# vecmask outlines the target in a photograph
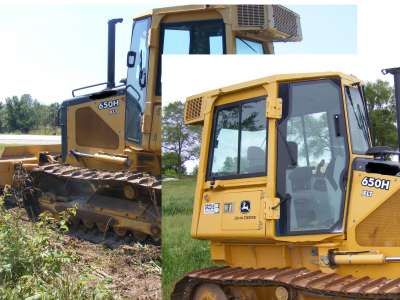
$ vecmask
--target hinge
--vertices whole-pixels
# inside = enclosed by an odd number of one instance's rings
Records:
[[[282,99],[280,98],[268,98],[267,103],[268,103],[267,110],[267,116],[268,118],[279,119],[282,117]]]
[[[266,198],[265,202],[265,219],[268,220],[276,220],[280,219],[280,205],[279,207],[280,199],[278,198]]]

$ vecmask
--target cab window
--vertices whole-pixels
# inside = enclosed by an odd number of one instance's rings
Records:
[[[360,91],[358,87],[346,87],[345,91],[349,122],[350,135],[353,153],[358,154],[365,154],[368,150],[370,146],[369,129],[366,111]]]
[[[236,37],[235,42],[236,40],[236,54],[264,54],[264,49],[262,43],[258,41],[247,39],[240,37]]]
[[[277,196],[281,201],[281,217],[278,223],[278,234],[284,235],[324,233],[339,232],[343,230],[343,213],[345,193],[344,185],[347,167],[348,157],[346,133],[344,129],[343,104],[340,81],[336,79],[327,79],[280,84],[280,96],[283,101],[283,117],[279,122],[277,131],[278,137]]]
[[[265,97],[258,97],[253,99],[219,107],[214,114],[214,122],[213,139],[209,162],[209,178],[228,178],[258,176],[266,175],[266,156],[267,138],[265,108]]]
[[[151,18],[146,18],[135,21],[133,28],[130,52],[127,77],[126,96],[125,138],[136,143],[141,143],[141,125],[147,94],[147,74],[149,53],[148,42],[148,34],[151,22]]]
[[[156,95],[161,95],[162,55],[165,54],[226,54],[225,37],[225,26],[223,20],[206,20],[204,21],[181,22],[177,23],[165,23],[161,24],[160,41],[161,49],[159,57],[158,71],[157,80]]]

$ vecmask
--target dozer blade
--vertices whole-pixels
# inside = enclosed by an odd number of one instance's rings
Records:
[[[70,221],[75,225],[81,223],[88,229],[96,227],[103,233],[111,229],[119,236],[130,233],[139,240],[143,240],[150,236],[155,242],[159,240],[161,232],[161,184],[156,178],[143,173],[102,171],[59,164],[54,164],[37,167],[30,174],[32,181],[30,188],[32,192],[25,193],[29,199],[24,203],[29,215],[35,217],[42,211],[49,211],[55,215],[69,208],[76,208],[76,216]]]
[[[10,146],[6,146],[3,151],[0,158],[0,187],[4,187],[6,185],[13,185],[13,177],[16,165],[20,164],[33,165],[38,165],[40,153],[48,153],[54,155],[58,155],[61,151],[61,146],[57,144],[53,145],[28,145]]]
[[[311,271],[304,268],[297,269],[287,268],[275,268],[267,269],[263,268],[216,267],[190,272],[177,283],[170,299],[179,300],[195,299],[196,289],[202,286],[216,286],[225,291],[228,299],[232,290],[239,287],[257,288],[262,287],[277,287],[284,288],[287,292],[287,299],[297,299],[298,294],[302,294],[319,297],[335,297],[357,299],[400,299],[400,279],[390,279],[384,278],[372,279],[368,277],[358,278],[349,275],[345,276],[334,273],[324,273],[320,271]]]

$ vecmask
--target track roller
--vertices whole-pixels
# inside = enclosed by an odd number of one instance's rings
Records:
[[[96,226],[100,232],[105,233],[109,230],[110,227],[109,224],[101,222],[96,222]]]
[[[127,234],[127,229],[119,227],[114,226],[113,229],[113,230],[116,234],[118,237],[122,238],[126,236]]]
[[[192,300],[228,300],[228,297],[220,286],[216,284],[208,283],[202,283],[195,289]]]
[[[89,220],[85,219],[83,219],[82,222],[85,228],[89,230],[93,229],[95,225],[95,223]]]

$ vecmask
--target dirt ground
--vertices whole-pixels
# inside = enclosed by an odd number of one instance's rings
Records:
[[[94,242],[82,239],[82,234],[75,232],[63,235],[61,248],[66,251],[69,251],[80,258],[74,266],[71,266],[71,271],[79,274],[84,272],[90,274],[93,279],[91,283],[106,282],[106,288],[112,291],[114,299],[161,299],[161,285],[160,246],[152,244],[130,243],[128,244],[124,242],[116,243],[102,242],[98,240]],[[23,223],[29,226],[30,222],[27,216],[22,216]],[[20,208],[13,208],[19,213],[23,213]]]

